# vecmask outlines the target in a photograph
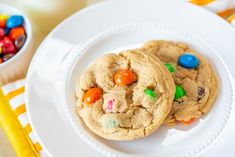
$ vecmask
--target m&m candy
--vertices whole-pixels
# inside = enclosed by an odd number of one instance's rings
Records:
[[[91,104],[95,102],[100,99],[102,94],[102,90],[100,88],[96,87],[92,88],[88,90],[87,91],[84,96],[84,102],[87,104]]]
[[[133,72],[129,70],[125,69],[124,69],[117,71],[114,77],[114,80],[117,85],[122,86],[126,85],[130,85],[136,81],[137,79],[137,75]]]
[[[5,20],[5,21],[10,17],[7,15],[0,15],[0,20]]]
[[[0,14],[0,57],[1,63],[5,62],[11,58],[22,48],[26,41],[27,37],[27,35],[24,26],[23,27],[24,22],[23,17],[19,15],[12,15],[10,16],[6,15],[2,15]]]
[[[157,98],[157,96],[155,92],[151,89],[148,88],[144,90],[145,94],[152,98]]]
[[[175,70],[173,66],[169,63],[166,63],[165,65],[170,73],[173,73]]]
[[[5,28],[6,26],[6,20],[4,20],[0,19],[0,28]]]
[[[16,47],[15,49],[14,45],[10,45],[9,47],[3,48],[3,54],[5,54],[5,55],[10,53],[14,53],[15,55],[16,51]],[[4,59],[4,61],[5,61],[5,60]]]
[[[187,120],[181,120],[180,122],[185,125],[188,125],[192,123],[196,120],[196,118],[192,118],[186,121]]]
[[[6,26],[11,29],[22,25],[23,23],[23,17],[19,15],[14,15],[12,16],[11,16],[7,19]]]
[[[181,86],[177,85],[176,84],[175,95],[175,99],[178,99],[183,97],[184,95],[185,97],[185,91]]]
[[[15,40],[20,36],[21,36],[25,34],[25,32],[24,28],[20,26],[21,27],[18,27],[11,29],[9,33],[9,37],[13,40]]]
[[[14,43],[17,50],[21,49],[23,46],[26,40],[26,36],[24,35],[23,35],[19,36],[19,37],[15,39]]]
[[[2,48],[2,54],[5,54],[3,55],[10,53],[16,53],[16,51],[15,47],[13,43],[8,37],[4,37],[1,41],[0,39],[0,45]]]
[[[106,129],[113,129],[117,128],[120,124],[119,123],[116,119],[112,118],[107,118],[102,122],[102,126]]]
[[[2,28],[0,28],[0,39],[2,39],[3,38],[5,34],[5,30]]]
[[[185,68],[189,69],[193,69],[198,67],[199,65],[199,61],[197,57],[191,54],[184,54],[180,56],[178,60],[179,65]]]

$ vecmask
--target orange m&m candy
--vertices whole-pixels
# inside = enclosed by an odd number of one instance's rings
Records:
[[[91,104],[95,102],[99,99],[100,99],[102,94],[102,90],[99,88],[95,87],[90,89],[85,93],[84,98],[84,102],[88,104]]]
[[[9,36],[12,40],[16,40],[19,36],[21,36],[25,34],[25,29],[24,28],[20,26],[21,27],[18,27],[11,29],[10,33],[9,31]]]
[[[190,124],[195,121],[196,118],[192,118],[187,121],[183,120],[180,121],[181,123],[186,125]]]
[[[117,85],[121,85],[121,86],[125,85],[129,85],[133,83],[137,80],[137,75],[133,72],[129,70],[121,70],[117,71],[114,77],[114,80]]]
[[[6,20],[4,19],[0,19],[0,28],[5,28],[6,26]]]

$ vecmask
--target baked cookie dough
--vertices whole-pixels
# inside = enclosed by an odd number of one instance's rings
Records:
[[[175,86],[173,78],[164,65],[157,57],[151,54],[146,54],[137,48],[136,50],[125,51],[118,54],[108,54],[95,60],[78,79],[76,92],[77,98],[77,112],[87,127],[96,134],[104,138],[114,140],[132,140],[147,136],[154,132],[163,123],[170,111],[174,97],[175,90]]]
[[[214,102],[216,98],[218,89],[218,83],[216,75],[210,64],[199,54],[190,48],[186,44],[180,43],[176,43],[169,41],[156,40],[148,42],[143,46],[142,50],[148,53],[156,55],[159,59],[165,63],[165,65],[172,74],[176,85],[176,90],[175,97],[172,108],[170,113],[165,121],[165,124],[174,125],[178,121],[185,124],[188,124],[201,117],[202,114],[208,113]]]

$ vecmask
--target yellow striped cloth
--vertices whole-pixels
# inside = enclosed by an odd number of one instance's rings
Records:
[[[28,116],[27,118],[26,112],[25,101],[24,97],[24,93],[25,87],[24,88],[25,82],[25,80],[18,80],[20,81],[3,86],[1,90],[2,90],[2,92],[9,104],[13,112],[17,117],[17,118],[21,125],[22,129],[27,136],[25,137],[30,139],[31,145],[30,149],[34,149],[35,152],[38,152],[41,157],[45,157],[47,156],[35,136],[29,123]],[[22,156],[23,155],[21,151],[20,149],[20,151],[16,153],[20,155],[18,156]],[[1,124],[4,126],[10,124]],[[2,111],[0,112],[5,112],[3,111]],[[15,130],[14,130],[12,131],[17,131]],[[7,136],[12,136],[10,135],[9,135]],[[12,141],[10,142],[15,142],[13,141]]]
[[[0,92],[0,122],[7,134],[8,138],[12,144],[16,152],[19,157],[39,157],[37,156],[45,157],[47,156],[45,151],[43,150],[38,141],[35,137],[26,114],[24,95],[24,87],[25,81],[21,80],[16,82],[3,86]],[[224,18],[233,25],[235,26],[235,0],[187,0],[192,3],[203,7],[211,11]]]
[[[201,6],[215,13],[223,18],[224,18],[233,25],[235,26],[235,0],[189,0],[189,2],[190,2],[197,5]]]

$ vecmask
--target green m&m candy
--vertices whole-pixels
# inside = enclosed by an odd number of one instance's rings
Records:
[[[171,65],[173,64],[167,63],[165,65],[168,69],[170,73],[174,72],[175,70],[173,66]]]
[[[148,88],[144,90],[145,94],[151,97],[152,98],[157,98],[157,96],[155,92],[151,89],[148,89]]]
[[[176,86],[175,95],[175,99],[177,99],[181,98],[185,95],[185,91],[181,86],[177,85]]]
[[[107,129],[113,129],[118,127],[119,125],[119,123],[116,119],[110,118],[107,119],[106,118],[102,125],[104,127]]]

